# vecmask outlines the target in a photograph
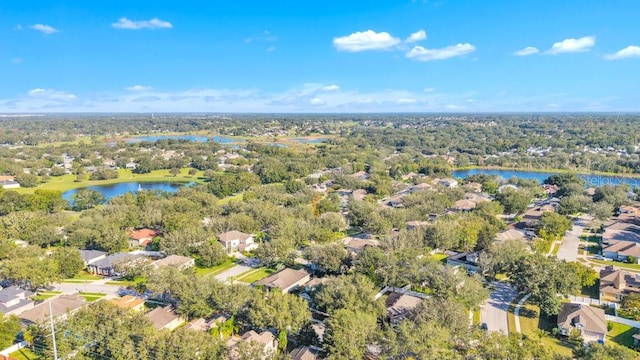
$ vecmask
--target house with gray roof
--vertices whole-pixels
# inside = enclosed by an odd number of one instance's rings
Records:
[[[18,314],[30,309],[34,308],[35,304],[30,298],[33,294],[33,292],[26,290],[14,285],[0,289],[0,313],[7,315]]]

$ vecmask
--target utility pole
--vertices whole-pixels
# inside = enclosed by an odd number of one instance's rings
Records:
[[[54,360],[58,360],[57,349],[55,333],[55,329],[54,324],[52,310],[51,301],[49,301],[49,305],[50,319],[52,335],[53,346],[54,356]]]

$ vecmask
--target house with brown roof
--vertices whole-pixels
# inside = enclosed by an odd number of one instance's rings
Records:
[[[278,343],[278,341],[272,333],[268,331],[264,331],[260,334],[252,330],[247,332],[240,337],[236,336],[231,337],[227,342],[227,345],[230,349],[231,359],[238,359],[238,354],[236,348],[238,343],[243,342],[252,342],[261,345],[263,350],[264,355],[261,359],[265,359],[272,358],[276,354]]]
[[[286,268],[272,275],[262,279],[256,282],[257,285],[263,286],[268,289],[278,289],[285,293],[290,291],[297,287],[304,285],[311,280],[310,274],[304,270],[297,270]]]
[[[477,193],[482,192],[482,184],[481,184],[477,182],[470,182],[468,183],[463,185],[463,188],[468,191]]]
[[[462,200],[457,200],[454,205],[454,209],[458,211],[469,211],[475,208],[477,204],[474,202],[470,200],[466,199],[460,199]]]
[[[393,292],[386,298],[387,313],[390,319],[391,324],[395,325],[406,318],[407,315],[419,305],[422,301],[422,299],[411,295],[397,293]]]
[[[50,299],[38,305],[31,309],[24,312],[19,315],[20,320],[27,325],[37,323],[41,323],[49,320],[50,313],[55,317],[65,318],[68,313],[73,312],[87,304],[85,298],[81,297],[77,294],[70,294],[68,295],[61,295]],[[50,305],[51,307],[51,313],[50,310]]]
[[[146,228],[141,229],[132,231],[129,235],[130,239],[129,243],[131,248],[140,247],[145,247],[150,244],[154,237],[160,234],[154,230]]]
[[[143,299],[130,295],[126,295],[120,298],[112,299],[109,302],[121,308],[134,311],[140,311],[144,310],[144,305],[145,301]]]
[[[617,302],[629,294],[640,293],[640,275],[631,273],[617,269],[614,266],[610,265],[600,271],[600,281],[599,292],[601,301],[608,301]]]
[[[363,252],[366,247],[379,247],[379,241],[373,238],[366,234],[364,235],[357,235],[353,237],[346,237],[342,240],[347,249],[347,251],[353,255],[357,255]]]
[[[231,254],[237,252],[251,251],[257,248],[258,244],[254,242],[254,239],[253,235],[248,234],[238,231],[233,230],[218,235],[218,239],[225,249],[228,254]]]
[[[164,307],[158,307],[154,309],[145,315],[152,323],[153,327],[158,330],[162,330],[165,329],[170,331],[174,330],[180,326],[185,323],[185,319],[183,318],[174,311],[173,307],[169,305]]]
[[[168,266],[172,266],[181,269],[186,269],[191,267],[195,265],[195,261],[194,258],[177,255],[170,255],[162,259],[158,260],[150,264],[156,268]]]
[[[497,233],[495,238],[497,241],[516,240],[523,240],[527,239],[527,235],[524,231],[512,228],[512,229],[505,230],[498,233]]]
[[[595,342],[604,343],[608,329],[604,310],[602,309],[582,304],[564,303],[557,317],[557,322],[559,333],[567,337],[574,329],[579,331],[585,343]]]
[[[306,346],[302,346],[304,347],[299,347],[292,350],[290,354],[290,360],[315,360],[319,358],[319,349]]]
[[[636,263],[640,263],[640,243],[631,241],[617,241],[611,245],[607,246],[602,249],[602,253],[604,257],[615,260],[622,261],[627,261],[629,257],[633,257],[637,258]]]

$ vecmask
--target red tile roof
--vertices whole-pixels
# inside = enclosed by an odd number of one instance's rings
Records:
[[[141,230],[132,231],[131,235],[129,236],[133,239],[138,240],[149,238],[152,238],[158,234],[155,230],[149,229],[139,229]]]

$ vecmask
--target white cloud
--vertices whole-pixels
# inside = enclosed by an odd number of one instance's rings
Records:
[[[19,58],[13,58],[11,61],[12,64],[19,64],[23,62],[23,59],[18,57]]]
[[[399,39],[392,36],[387,32],[382,32],[378,33],[372,30],[368,30],[366,31],[353,33],[347,36],[333,38],[333,44],[339,51],[358,52],[370,50],[382,50],[391,48],[400,43]]]
[[[45,34],[51,34],[59,32],[58,30],[51,26],[43,24],[35,24],[29,27]],[[22,28],[19,24],[19,29],[21,29]]]
[[[426,88],[423,91],[426,93],[431,93],[436,91],[436,88],[430,87]]]
[[[333,84],[331,85],[324,86],[319,90],[326,91],[335,91],[340,90],[340,86],[336,85],[337,84]]]
[[[143,20],[137,21],[131,20],[125,17],[121,17],[117,22],[111,24],[112,28],[133,30],[142,29],[152,29],[167,28],[171,28],[174,26],[169,22],[165,21],[155,18],[148,20]]]
[[[137,85],[133,85],[135,86],[130,86],[125,88],[126,90],[131,91],[147,91],[153,89],[151,86]]]
[[[460,44],[458,44],[439,49],[427,49],[421,46],[416,46],[406,53],[406,57],[420,61],[441,60],[464,55],[474,52],[476,47],[468,43]]]
[[[427,37],[427,36],[426,32],[422,29],[420,29],[420,30],[416,32],[411,34],[405,41],[407,43],[413,43],[425,40]]]
[[[277,49],[276,48],[275,46],[271,46],[267,48],[266,51],[269,52],[273,52]]]
[[[35,88],[29,91],[28,94],[31,98],[38,99],[46,100],[63,101],[68,101],[77,100],[76,95],[67,92],[59,91],[52,89]]]
[[[625,47],[627,48],[622,49],[617,52],[612,54],[608,54],[603,57],[607,60],[615,60],[629,58],[635,58],[640,57],[640,46],[636,46],[632,45],[630,46]]]
[[[311,99],[310,99],[309,103],[312,105],[316,106],[320,105],[324,105],[326,103],[323,99],[315,97]]]
[[[564,41],[554,43],[547,53],[553,55],[565,53],[572,53],[583,52],[588,51],[595,45],[596,41],[594,36],[586,36],[578,39],[572,38],[562,40]]]
[[[514,55],[517,56],[527,56],[537,54],[539,53],[539,49],[535,47],[529,46],[515,52]]]
[[[399,98],[397,101],[398,104],[413,104],[417,103],[417,100],[413,98]]]

